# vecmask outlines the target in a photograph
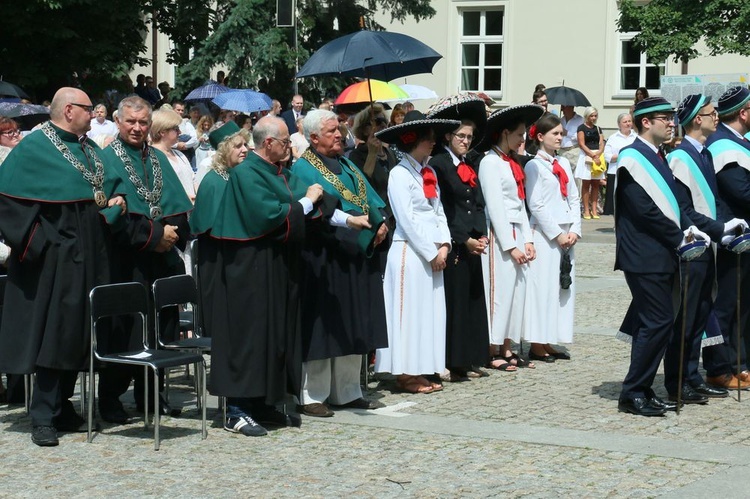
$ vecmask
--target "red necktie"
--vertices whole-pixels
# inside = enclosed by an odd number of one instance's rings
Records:
[[[422,167],[421,174],[423,178],[423,186],[425,197],[429,199],[437,198],[437,180],[435,175],[433,171],[428,167]]]
[[[560,191],[563,197],[567,197],[567,187],[568,177],[565,171],[555,158],[552,163],[553,167],[553,174],[557,176],[560,184]]]
[[[510,164],[515,182],[516,180],[518,196],[520,200],[525,200],[525,192],[524,183],[525,175],[523,170],[519,163],[512,158],[501,151],[501,155],[502,159],[506,161]]]
[[[473,168],[465,162],[461,161],[457,168],[457,173],[463,183],[467,184],[471,187],[477,187],[477,175]]]

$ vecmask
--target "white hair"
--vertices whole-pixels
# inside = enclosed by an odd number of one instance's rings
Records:
[[[307,113],[303,122],[303,126],[305,137],[309,142],[311,141],[310,136],[313,134],[320,135],[323,123],[333,120],[338,121],[337,115],[333,112],[329,110],[316,109]]]

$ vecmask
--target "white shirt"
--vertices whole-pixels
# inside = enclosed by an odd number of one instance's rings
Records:
[[[175,159],[168,157],[170,163],[178,177],[183,188],[191,201],[194,201],[195,195],[194,174],[189,162],[184,154],[177,150],[173,150],[175,157]]]
[[[630,135],[626,136],[619,131],[616,132],[607,139],[604,150],[604,156],[605,160],[608,164],[607,174],[615,174],[617,169],[618,161],[612,161],[612,157],[619,154],[620,150],[628,145],[632,144],[637,135],[635,131],[631,129]]]
[[[575,180],[568,159],[559,156],[554,158],[540,149],[535,158],[526,164],[525,171],[527,177],[526,184],[526,201],[531,215],[529,220],[532,227],[537,226],[548,240],[554,240],[562,231],[561,225],[571,224],[569,231],[581,236],[581,225],[580,202]],[[558,177],[554,175],[552,162],[555,158],[568,176],[567,191],[567,197],[562,197]]]
[[[191,137],[185,142],[186,147],[195,148],[199,146],[199,142],[195,128],[190,121],[189,118],[184,118],[179,126],[180,130],[180,135],[187,135]]]
[[[563,114],[560,119],[565,132],[565,134],[562,140],[561,147],[562,148],[578,147],[577,130],[579,126],[584,124],[584,121],[582,117],[575,112],[568,122]]]
[[[91,128],[86,134],[89,138],[94,139],[100,135],[104,135],[113,137],[117,136],[118,132],[117,127],[114,122],[105,119],[103,123],[99,123],[96,118],[91,120]]]

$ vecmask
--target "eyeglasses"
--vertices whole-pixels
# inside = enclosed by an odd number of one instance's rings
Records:
[[[468,135],[463,133],[451,134],[458,139],[458,140],[463,141],[471,142],[472,141],[474,137],[473,135]]]
[[[178,133],[180,133],[181,130],[180,130],[179,126],[175,126],[170,128],[169,127],[168,131],[174,131]]]
[[[4,135],[10,137],[20,136],[21,134],[20,130],[16,129],[12,130],[8,130],[3,132],[0,132],[0,135]]]
[[[669,126],[671,125],[674,126],[674,117],[672,116],[654,116],[653,115],[652,120],[658,120],[662,121]]]
[[[286,147],[287,146],[291,143],[291,140],[289,139],[281,139],[273,137],[269,137],[270,139],[275,140],[279,142],[284,146]]]
[[[78,107],[85,110],[86,112],[91,113],[92,113],[94,108],[93,105],[88,105],[77,103],[70,103],[70,105]]]
[[[697,116],[706,117],[718,118],[718,113],[715,109],[713,112],[709,113],[698,114]]]

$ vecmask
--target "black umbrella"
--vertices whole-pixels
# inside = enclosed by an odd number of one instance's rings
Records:
[[[442,56],[428,46],[409,36],[397,33],[362,30],[333,40],[316,51],[297,74],[297,78],[326,75],[333,76],[370,78],[385,81],[390,81],[397,78],[410,75],[431,72],[434,65]]]
[[[48,120],[49,118],[49,111],[45,106],[30,104],[4,102],[0,102],[0,116],[11,118],[18,122],[21,129],[25,130],[29,130],[38,124]]]
[[[24,99],[29,99],[29,97],[21,88],[14,84],[9,82],[0,80],[0,96],[11,97],[16,97]]]
[[[589,106],[591,105],[589,101],[583,93],[576,89],[570,87],[562,86],[547,88],[544,90],[547,96],[549,105],[550,104],[569,106]]]

